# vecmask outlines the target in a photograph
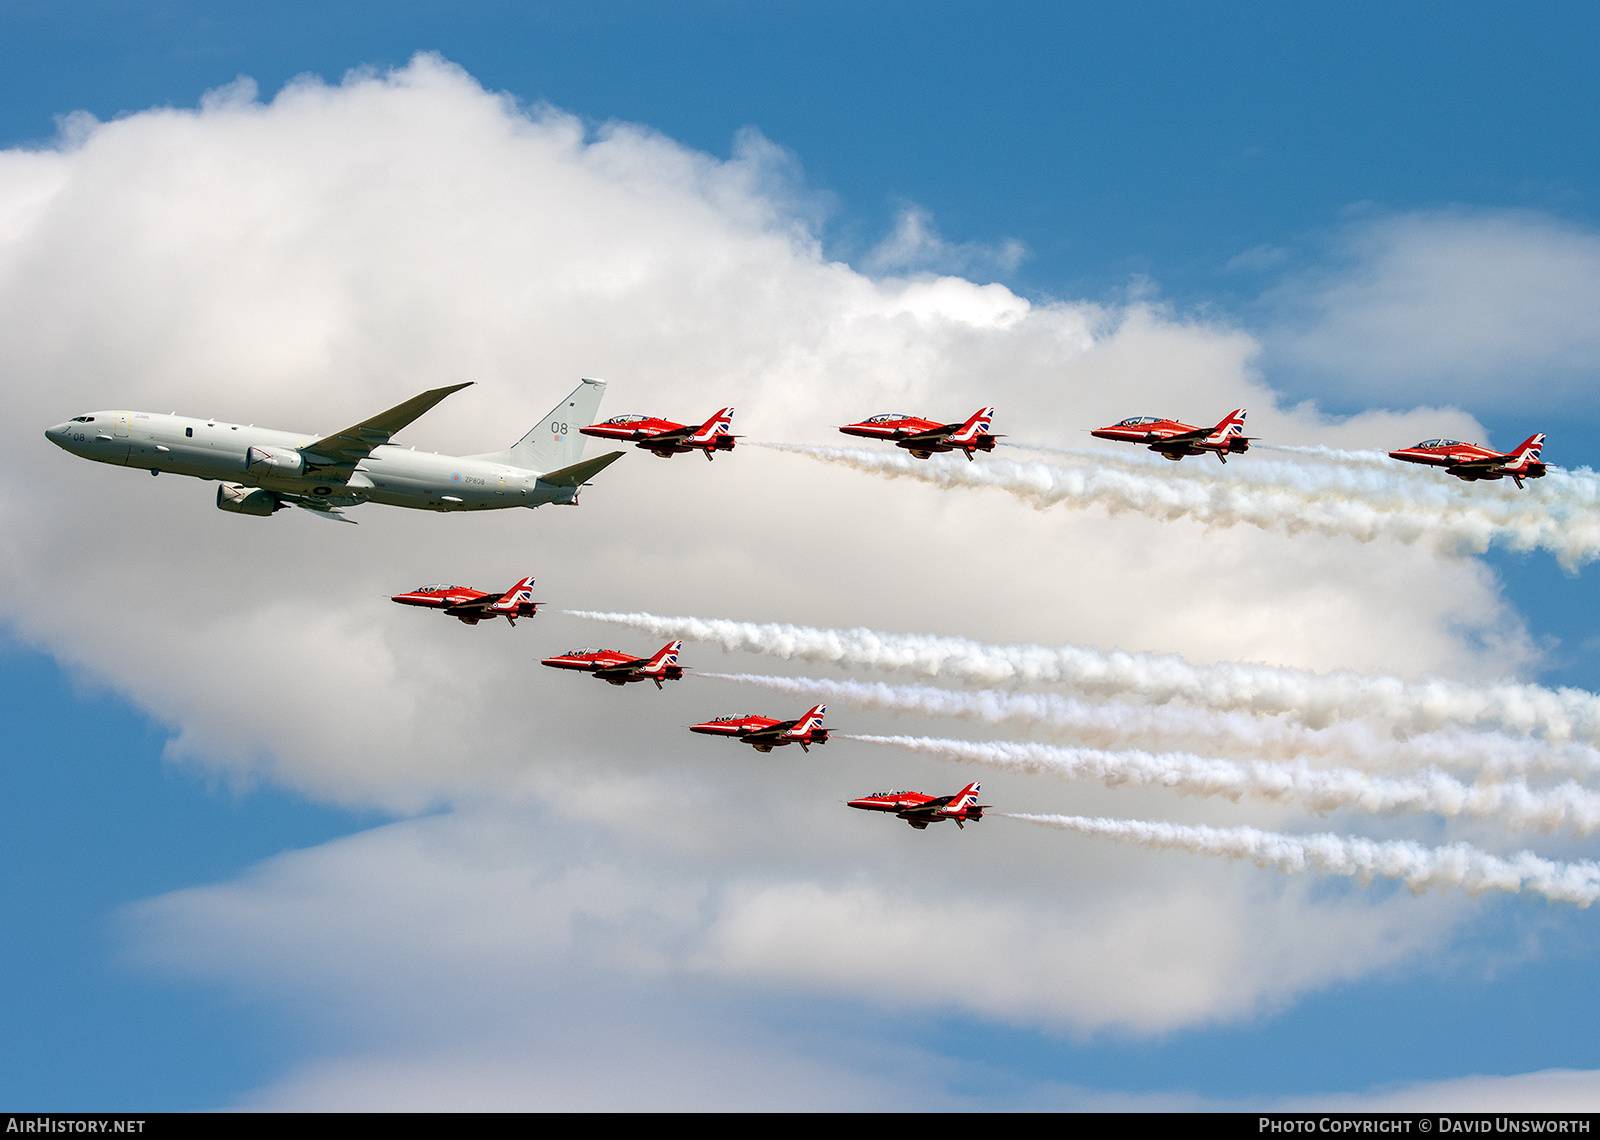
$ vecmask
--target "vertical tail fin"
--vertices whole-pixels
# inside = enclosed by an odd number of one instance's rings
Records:
[[[689,437],[689,443],[700,444],[706,443],[717,435],[730,435],[731,419],[734,410],[731,406],[720,410]]]
[[[1216,426],[1205,442],[1212,444],[1219,444],[1225,442],[1229,437],[1242,435],[1247,411],[1244,407],[1231,412],[1220,422]]]
[[[1536,462],[1540,461],[1543,443],[1545,438],[1545,433],[1536,433],[1530,437],[1514,451],[1514,462],[1509,466],[1526,466],[1530,460]]]
[[[543,417],[539,424],[505,452],[493,457],[512,466],[532,471],[547,472],[569,467],[581,460],[585,440],[578,429],[596,422],[599,406],[606,387],[606,381],[584,378],[577,388]]]
[[[806,712],[785,735],[794,736],[804,736],[813,730],[821,727],[825,712],[825,705],[819,704]]]
[[[532,575],[521,579],[487,608],[492,612],[516,614],[520,606],[531,603],[532,588],[535,580]]]
[[[953,812],[958,812],[975,803],[977,795],[981,788],[981,783],[974,782],[963,788],[950,803],[946,810]]]
[[[676,665],[682,644],[681,640],[674,640],[665,645],[652,656],[645,666],[640,667],[640,672],[648,675],[663,672],[667,666]]]
[[[960,429],[948,438],[948,442],[959,445],[974,442],[978,436],[988,434],[995,408],[987,407],[979,410],[970,417]]]

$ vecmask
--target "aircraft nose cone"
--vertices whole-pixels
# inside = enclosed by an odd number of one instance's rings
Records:
[[[47,439],[58,446],[65,446],[69,425],[62,423],[46,429],[44,433]]]

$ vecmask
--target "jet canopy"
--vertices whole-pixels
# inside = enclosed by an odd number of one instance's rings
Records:
[[[607,425],[619,425],[640,422],[647,420],[649,416],[638,414],[631,414],[629,415],[620,415],[604,421]]]
[[[871,417],[862,422],[873,424],[904,420],[913,418],[904,413],[886,413]]]
[[[562,656],[574,657],[599,654],[602,650],[592,647],[581,647],[566,651]]]
[[[465,589],[467,587],[444,583],[436,583],[417,587],[413,592],[416,593],[426,593],[445,592],[455,590]]]
[[[1430,448],[1462,445],[1462,441],[1449,439],[1435,439],[1424,441],[1414,446],[1420,448]]]
[[[1117,426],[1122,427],[1132,427],[1161,422],[1160,417],[1148,416],[1144,416],[1140,417],[1136,416],[1125,419],[1119,422]]]

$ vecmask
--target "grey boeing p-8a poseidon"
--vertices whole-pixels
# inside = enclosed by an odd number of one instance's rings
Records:
[[[438,511],[482,510],[574,503],[584,482],[621,456],[620,450],[579,463],[585,440],[577,428],[594,422],[606,382],[586,379],[521,440],[502,452],[457,457],[420,452],[389,444],[391,437],[466,383],[431,390],[334,435],[319,439],[300,434],[177,416],[124,411],[93,412],[47,429],[46,438],[69,452],[99,462],[220,481],[216,506],[230,512],[267,517],[288,504],[347,522],[339,508],[367,502]]]

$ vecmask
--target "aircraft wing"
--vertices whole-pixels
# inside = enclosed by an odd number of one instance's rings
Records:
[[[699,428],[691,426],[684,426],[674,430],[657,433],[643,438],[639,442],[648,446],[654,444],[680,442],[686,440],[688,436]]]
[[[770,725],[744,734],[743,739],[747,742],[758,742],[775,741],[786,731],[794,727],[799,721],[789,721]]]
[[[956,424],[901,438],[896,444],[937,444],[945,442],[952,433],[964,425]]]
[[[921,815],[936,816],[955,798],[954,795],[938,798],[917,806],[903,809],[898,814],[902,817],[908,817]]]
[[[637,672],[640,667],[648,663],[648,659],[636,658],[629,661],[615,663],[597,668],[594,671],[597,676],[604,677],[608,675],[622,675]]]
[[[312,500],[301,496],[281,495],[278,497],[290,503],[294,506],[308,511],[315,517],[353,524],[357,521],[346,517],[340,509],[319,501]]]
[[[340,432],[300,448],[310,467],[352,468],[379,446],[388,443],[392,436],[424,414],[449,395],[471,384],[471,382],[426,391],[390,409]]]
[[[480,612],[499,599],[492,595],[486,595],[479,599],[454,603],[443,608],[445,613],[451,614]]]
[[[1167,445],[1187,443],[1201,440],[1213,434],[1215,429],[1211,428],[1205,428],[1166,437],[1152,441],[1152,446],[1159,447]]]
[[[1493,468],[1503,466],[1513,458],[1510,454],[1498,456],[1466,460],[1452,460],[1449,465],[1454,467],[1477,468]]]

